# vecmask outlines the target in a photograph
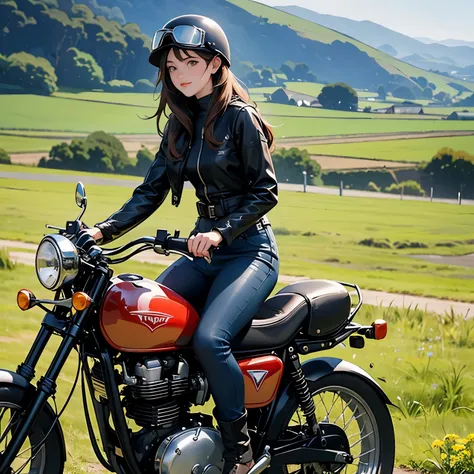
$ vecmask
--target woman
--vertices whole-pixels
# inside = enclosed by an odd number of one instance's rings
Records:
[[[191,261],[183,257],[170,266],[157,280],[185,298],[200,311],[201,319],[193,339],[194,350],[205,371],[216,406],[214,414],[220,428],[224,445],[224,474],[232,472],[246,473],[253,464],[244,399],[244,385],[243,376],[231,351],[231,341],[249,323],[276,283],[279,269],[278,252],[273,233],[265,214],[277,204],[277,183],[269,149],[273,141],[273,134],[256,109],[248,103],[249,98],[230,71],[230,50],[227,38],[218,24],[209,18],[197,15],[184,15],[171,20],[155,33],[149,62],[159,68],[158,82],[163,85],[157,114],[158,132],[162,137],[160,149],[143,182],[120,210],[87,232],[105,244],[121,236],[149,217],[163,202],[171,188],[173,205],[179,206],[184,181],[189,180],[196,188],[198,219],[189,239],[188,249],[195,257],[209,257],[209,248],[215,248],[211,263],[202,258]],[[159,127],[159,120],[167,105],[172,111],[163,133]]]

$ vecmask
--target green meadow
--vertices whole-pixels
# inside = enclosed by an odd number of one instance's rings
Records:
[[[338,357],[358,365],[374,377],[397,407],[390,408],[395,427],[396,441],[396,466],[407,465],[413,462],[420,463],[430,455],[429,444],[436,438],[441,438],[447,433],[457,433],[463,437],[474,431],[474,415],[462,406],[472,406],[474,389],[474,363],[471,354],[474,347],[474,321],[464,322],[456,318],[447,318],[445,322],[435,316],[416,309],[379,308],[367,306],[362,308],[355,320],[362,324],[369,324],[376,319],[383,318],[387,320],[389,327],[387,339],[380,341],[366,341],[366,347],[361,350],[339,346],[327,352],[310,355],[303,358],[326,356]],[[44,313],[38,307],[26,312],[21,312],[16,305],[16,292],[22,288],[29,288],[39,297],[47,298],[52,295],[39,284],[33,267],[17,265],[14,270],[0,270],[0,367],[15,370],[18,364],[23,361],[39,328]],[[64,432],[67,449],[67,460],[65,472],[76,474],[95,472],[104,472],[93,453],[85,424],[79,383],[60,421]],[[58,379],[57,406],[61,409],[72,387],[77,368],[77,357],[73,351]],[[153,280],[164,268],[159,266],[129,262],[115,267],[115,272],[137,272]],[[59,338],[53,337],[36,370],[38,379],[46,371],[58,346]],[[203,407],[199,407],[199,411],[210,413],[213,407],[212,400]],[[453,400],[452,390],[457,390]]]
[[[435,264],[413,258],[411,254],[463,255],[474,251],[472,230],[474,223],[474,207],[437,203],[330,196],[281,191],[279,204],[270,214],[280,250],[282,274],[355,282],[363,288],[468,301],[474,301],[472,286],[474,268]],[[0,190],[0,202],[5,203],[0,209],[1,228],[0,238],[37,243],[45,231],[44,224],[62,225],[77,214],[73,199],[74,183],[64,183],[2,179]],[[179,229],[187,236],[196,220],[195,199],[192,190],[185,190],[181,207],[177,209],[171,206],[168,199],[156,214],[126,236],[122,237],[121,242],[140,235],[155,235],[156,228]],[[132,191],[131,187],[87,185],[89,207],[84,218],[89,225],[104,219],[119,208],[130,196]],[[377,242],[388,238],[389,248],[379,248],[360,244],[365,239],[373,239]],[[422,244],[427,248],[399,248],[398,242],[407,242],[410,247]],[[81,173],[69,173],[77,177],[81,179]]]
[[[416,162],[429,161],[436,154],[438,150],[444,147],[448,147],[458,150],[462,150],[474,155],[474,135],[472,136],[432,138],[428,139],[409,139],[351,143],[343,144],[311,145],[305,146],[309,153],[314,154],[357,157],[378,160],[384,160],[406,162]]]

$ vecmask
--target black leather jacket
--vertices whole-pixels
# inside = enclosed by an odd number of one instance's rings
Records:
[[[262,131],[261,124],[254,107],[234,97],[226,109],[216,120],[214,126],[214,135],[217,140],[223,143],[218,150],[211,149],[202,137],[202,133],[196,133],[185,157],[179,160],[168,160],[167,123],[159,150],[143,182],[135,189],[131,198],[116,212],[103,222],[94,225],[101,229],[104,238],[101,243],[105,244],[121,236],[141,223],[160,207],[171,189],[172,193],[172,204],[177,207],[180,203],[186,172],[195,188],[198,199],[207,204],[224,204],[229,201],[234,203],[226,216],[212,219],[209,230],[215,229],[223,235],[223,243],[229,244],[240,234],[256,222],[277,204],[277,183],[273,165],[265,136]],[[198,173],[191,173],[186,164],[191,148],[199,150],[197,156],[191,162],[196,163]],[[184,138],[179,138],[177,145],[177,150],[182,150]],[[210,95],[199,100],[201,107],[208,102]],[[203,123],[203,110],[195,122]]]

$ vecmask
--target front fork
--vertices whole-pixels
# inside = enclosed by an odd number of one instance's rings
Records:
[[[18,427],[0,459],[0,474],[7,474],[9,468],[25,441],[28,435],[50,396],[54,395],[56,391],[56,381],[69,355],[79,340],[84,324],[93,308],[94,304],[82,311],[77,313],[67,326],[63,324],[51,313],[47,313],[44,319],[42,327],[26,359],[17,369],[17,373],[23,376],[30,382],[34,376],[35,367],[53,332],[58,332],[62,335],[63,339],[53,360],[45,375],[41,377],[37,384],[36,396],[32,399],[30,405],[21,414],[17,423]],[[98,301],[109,281],[109,276],[106,270],[98,269],[101,273],[90,295],[93,301]],[[35,447],[30,447],[33,453]]]

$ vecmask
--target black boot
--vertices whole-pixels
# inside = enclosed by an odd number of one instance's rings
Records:
[[[247,428],[247,412],[245,411],[243,415],[236,420],[229,422],[220,421],[216,416],[216,412],[214,409],[214,415],[217,421],[220,431],[224,447],[224,466],[221,474],[246,474],[250,468],[254,465],[252,449],[250,443],[250,439]]]

